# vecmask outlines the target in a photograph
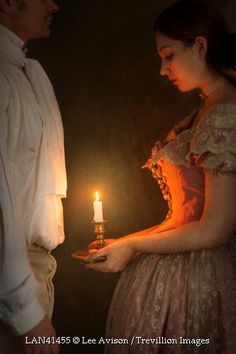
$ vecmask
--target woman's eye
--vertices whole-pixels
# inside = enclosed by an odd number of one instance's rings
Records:
[[[165,57],[165,61],[171,61],[173,58],[173,54],[170,54]]]

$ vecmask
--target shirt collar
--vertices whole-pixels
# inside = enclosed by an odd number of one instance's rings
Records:
[[[21,49],[23,49],[24,45],[24,43],[22,39],[16,35],[16,34],[6,27],[4,25],[0,24],[0,33],[1,33],[5,36],[15,45]]]
[[[16,65],[20,67],[24,67],[27,61],[26,57],[25,56],[26,49],[24,47],[24,43],[22,39],[20,38],[13,32],[4,26],[0,24],[0,56],[1,60],[3,60],[9,63]]]

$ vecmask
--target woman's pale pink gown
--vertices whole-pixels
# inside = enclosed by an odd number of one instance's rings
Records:
[[[108,318],[106,338],[111,339],[127,339],[128,343],[106,345],[105,354],[135,354],[186,353],[232,354],[236,353],[236,279],[235,238],[233,234],[228,244],[222,247],[194,252],[161,255],[155,254],[141,254],[131,261],[122,273],[113,297]],[[148,165],[161,188],[164,197],[170,206],[166,221],[144,232],[155,233],[178,227],[199,219],[203,211],[205,190],[204,181],[205,170],[211,173],[236,173],[236,103],[225,103],[216,106],[202,116],[197,125],[192,124],[195,114],[188,116],[169,133],[164,144],[158,142],[154,147]],[[153,339],[148,343],[142,343],[142,339]],[[199,344],[199,339],[204,341]]]

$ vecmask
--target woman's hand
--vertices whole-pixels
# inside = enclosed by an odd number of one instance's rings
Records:
[[[92,249],[96,249],[97,247],[97,241],[92,241],[94,242],[89,243],[88,248],[88,250]],[[118,240],[116,239],[105,239],[104,242],[105,243],[104,247]]]
[[[132,246],[132,239],[120,238],[109,244],[103,248],[92,254],[88,256],[87,261],[91,263],[86,263],[86,268],[106,272],[117,272],[123,270],[125,267],[133,257],[135,253]],[[106,256],[106,260],[102,262],[96,262],[96,259]]]

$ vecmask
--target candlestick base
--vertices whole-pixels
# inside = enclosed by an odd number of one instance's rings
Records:
[[[96,237],[96,248],[99,249],[105,246],[105,240],[104,242],[105,236],[105,225],[107,222],[107,220],[104,220],[100,222],[92,221],[91,222],[94,226],[94,233]]]
[[[88,256],[95,252],[99,249],[103,248],[105,245],[105,225],[107,222],[107,220],[104,220],[100,222],[92,221],[91,222],[94,226],[94,233],[96,237],[95,244],[95,248],[92,248],[88,250],[76,251],[72,253],[72,257],[79,260],[79,261],[83,263],[98,262],[103,262],[106,260],[106,256],[99,257],[92,261],[88,261]]]

